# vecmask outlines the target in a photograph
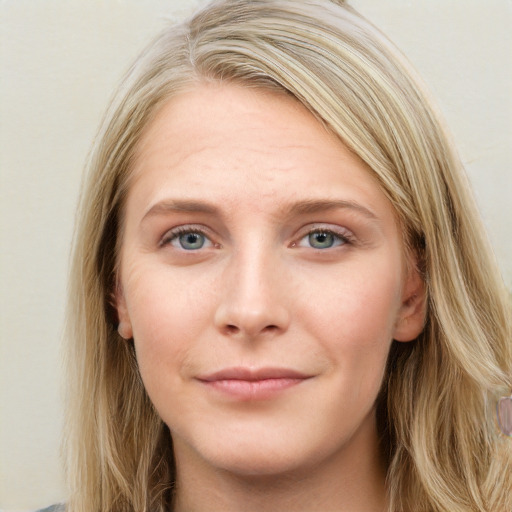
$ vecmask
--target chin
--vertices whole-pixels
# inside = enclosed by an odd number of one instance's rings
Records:
[[[299,472],[303,469],[311,466],[312,461],[300,456],[295,450],[293,453],[284,453],[283,449],[278,452],[274,451],[267,447],[259,446],[250,451],[241,448],[238,452],[224,453],[213,458],[209,463],[220,469],[237,476],[245,478],[259,478],[283,476],[289,474]]]
[[[288,474],[297,474],[320,463],[324,458],[328,458],[333,448],[320,440],[315,441],[314,436],[308,435],[304,432],[287,432],[261,429],[257,431],[251,430],[237,433],[229,432],[219,435],[196,444],[196,451],[208,466],[242,477],[257,477],[284,476]]]

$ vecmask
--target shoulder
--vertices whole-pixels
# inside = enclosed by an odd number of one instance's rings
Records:
[[[63,504],[56,504],[40,510],[34,512],[65,512],[65,505]]]

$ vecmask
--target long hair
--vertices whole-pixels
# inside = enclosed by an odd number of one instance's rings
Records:
[[[67,469],[71,494],[68,510],[75,512],[163,511],[171,507],[174,467],[171,435],[150,402],[138,372],[133,345],[118,336],[112,297],[116,281],[120,226],[135,148],[146,126],[165,102],[185,89],[201,82],[232,82],[249,87],[282,90],[294,97],[368,165],[397,212],[407,248],[415,253],[427,293],[427,316],[424,330],[413,343],[393,343],[377,406],[381,447],[389,462],[387,479],[392,511],[512,511],[512,448],[498,432],[493,413],[498,396],[510,393],[512,368],[512,334],[510,298],[502,282],[486,238],[461,163],[428,95],[403,56],[377,29],[340,0],[218,0],[206,6],[186,22],[168,27],[142,54],[125,77],[108,110],[91,152],[79,208],[69,292],[68,402],[66,436]]]

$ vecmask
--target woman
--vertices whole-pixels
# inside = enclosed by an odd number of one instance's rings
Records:
[[[497,429],[494,411],[498,398],[510,394],[512,361],[510,303],[494,263],[458,158],[423,88],[395,48],[376,29],[340,1],[226,0],[213,2],[188,21],[165,31],[134,64],[114,99],[92,152],[80,209],[71,280],[67,463],[71,492],[68,511],[202,510],[503,511],[511,509],[511,446]]]

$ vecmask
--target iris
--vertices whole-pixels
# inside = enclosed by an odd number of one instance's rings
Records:
[[[194,232],[190,232],[182,234],[178,237],[180,246],[185,250],[195,250],[200,249],[204,246],[205,242],[205,236],[200,233]]]
[[[327,231],[316,231],[308,234],[308,239],[310,246],[316,249],[324,249],[333,247],[335,243],[339,237],[332,233]]]

